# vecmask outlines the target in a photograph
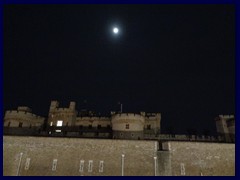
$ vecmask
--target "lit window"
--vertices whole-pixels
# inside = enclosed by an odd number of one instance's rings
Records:
[[[60,120],[58,121],[57,122],[57,127],[58,127],[62,126],[63,122],[64,121]]]
[[[50,122],[50,126],[54,125],[53,124],[53,122]]]

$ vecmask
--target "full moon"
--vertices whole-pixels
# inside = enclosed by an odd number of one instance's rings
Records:
[[[116,35],[119,31],[119,29],[115,27],[114,29],[113,27],[113,31]]]

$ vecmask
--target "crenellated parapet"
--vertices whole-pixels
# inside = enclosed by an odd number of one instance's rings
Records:
[[[112,116],[112,121],[111,119],[113,132],[114,130],[121,131],[143,131],[143,127],[144,127],[145,120],[144,116],[143,116],[139,114],[131,113],[119,113],[121,114],[116,114]]]
[[[234,118],[234,115],[219,115],[219,118],[225,119],[229,119]]]
[[[17,108],[19,109],[17,110],[9,110],[5,112],[4,121],[4,127],[39,127],[43,125],[45,118],[32,113],[30,108],[21,106]]]
[[[48,121],[48,125],[53,126],[70,126],[74,125],[76,120],[77,112],[75,108],[76,104],[75,102],[70,102],[70,104],[68,108],[59,107],[59,102],[57,101],[51,101],[51,102],[49,110]],[[59,123],[60,122],[62,123]]]
[[[122,139],[143,139],[143,134],[151,134],[156,135],[160,133],[161,113],[148,113],[144,112],[136,113],[120,113],[112,111],[110,116],[103,116],[97,115],[94,111],[90,111],[86,109],[82,109],[81,111],[77,112],[75,102],[70,102],[69,107],[61,107],[58,101],[53,100],[50,104],[47,120],[44,125],[44,118],[33,114],[31,109],[26,106],[19,106],[17,110],[6,111],[4,121],[4,126],[20,127],[42,126],[43,131],[48,134],[56,134],[60,133],[59,135],[73,134],[78,135],[82,137],[90,137],[99,136],[103,137],[103,133],[108,135],[104,137],[110,137]]]
[[[142,139],[143,137],[144,126],[145,122],[145,118],[142,114],[130,113],[116,113],[118,114],[113,114],[111,119],[113,135],[113,138],[124,139]]]
[[[77,126],[90,127],[88,126],[97,127],[110,127],[111,125],[111,121],[110,117],[77,117],[76,120],[75,125]]]

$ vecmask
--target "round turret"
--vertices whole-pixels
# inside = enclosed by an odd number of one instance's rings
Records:
[[[119,114],[115,114],[113,115],[111,120],[113,133],[113,138],[120,139],[142,139],[143,137],[143,133],[145,120],[144,116],[140,115],[141,114],[127,113],[121,113]]]

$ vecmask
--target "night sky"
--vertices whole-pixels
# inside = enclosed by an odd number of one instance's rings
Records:
[[[160,112],[162,116],[162,126],[163,132],[173,129],[177,133],[186,133],[186,129],[193,128],[199,133],[209,129],[212,134],[216,131],[214,118],[220,114],[235,114],[235,10],[234,5],[4,5],[4,109],[4,110],[15,109],[21,105],[29,106],[37,115],[47,116],[51,100],[58,100],[61,107],[68,107],[70,101],[76,101],[78,110],[87,108],[103,115],[120,109],[118,102],[123,103],[123,112]],[[119,34],[113,34],[112,29],[116,25],[119,29]]]

